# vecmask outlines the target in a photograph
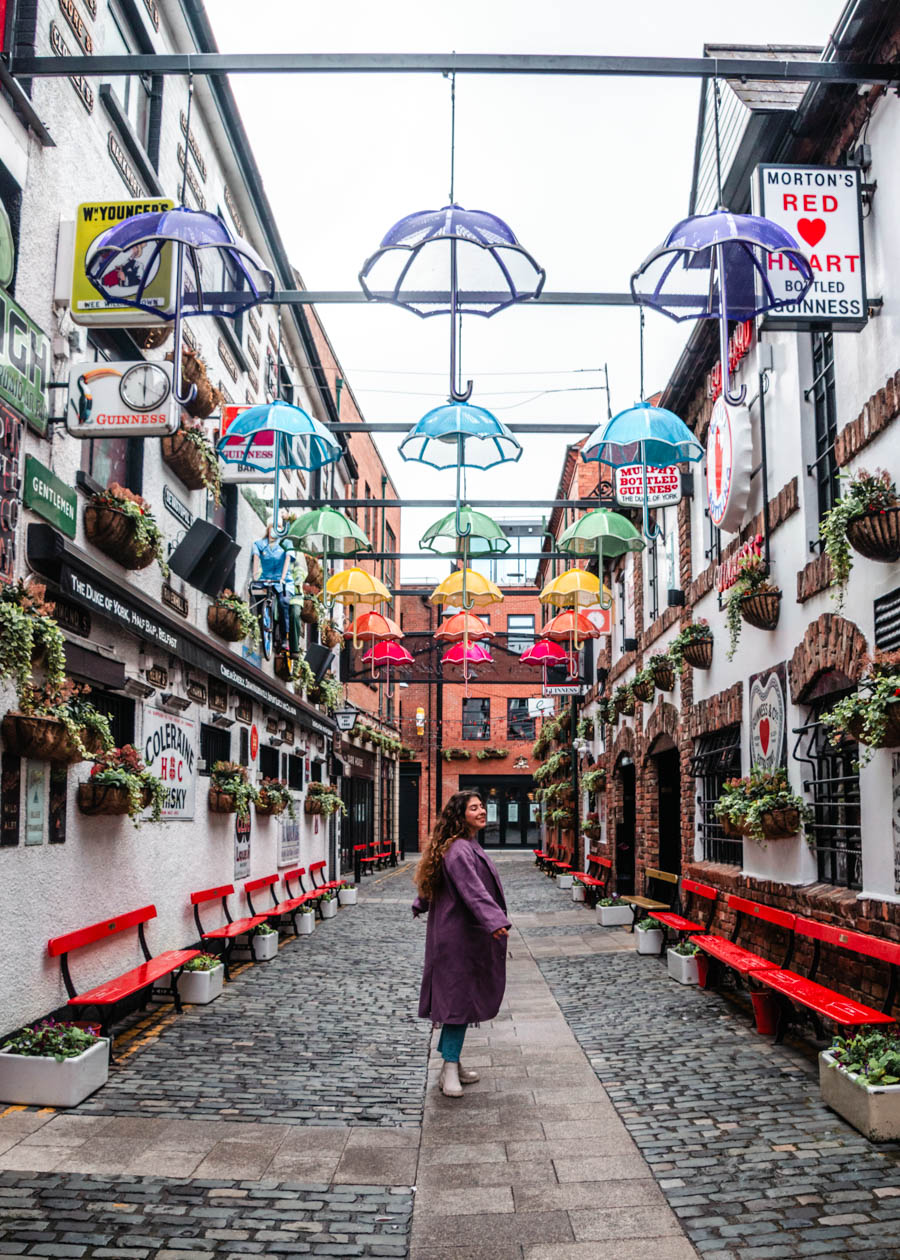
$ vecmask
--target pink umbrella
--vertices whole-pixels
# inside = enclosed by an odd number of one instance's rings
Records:
[[[546,666],[566,663],[568,675],[572,678],[577,672],[574,662],[574,657],[565,651],[560,643],[554,642],[547,639],[540,639],[528,648],[520,655],[520,660],[525,663],[542,665],[543,671],[543,680],[546,685]]]
[[[455,664],[463,664],[463,678],[466,685],[466,696],[468,695],[469,665],[494,661],[491,654],[481,643],[469,643],[462,641],[456,643],[446,651],[442,657],[442,663]]]
[[[393,691],[390,680],[390,666],[395,665],[405,665],[413,662],[413,658],[410,652],[397,642],[383,640],[376,643],[365,652],[362,659],[364,663],[370,661],[372,665],[373,673],[376,666],[386,666],[387,697],[392,697]]]

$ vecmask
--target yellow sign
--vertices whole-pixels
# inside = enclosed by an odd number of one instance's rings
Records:
[[[152,272],[140,300],[171,312],[174,306],[172,248],[166,245],[155,258],[155,243],[136,245],[129,251],[111,253],[103,271],[104,288],[112,295],[112,300],[105,299],[85,275],[85,261],[96,238],[112,226],[134,215],[171,209],[175,203],[171,199],[83,203],[77,207],[73,268],[71,315],[74,322],[81,325],[130,326],[151,326],[160,323],[151,313],[114,302],[114,296],[135,297],[148,266]]]

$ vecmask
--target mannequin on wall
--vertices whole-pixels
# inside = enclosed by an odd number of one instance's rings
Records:
[[[293,557],[290,551],[286,550],[276,538],[273,523],[268,523],[265,535],[254,542],[251,549],[251,564],[250,579],[251,583],[258,580],[272,582],[278,590],[284,625],[288,626],[290,602],[296,592],[293,569]]]

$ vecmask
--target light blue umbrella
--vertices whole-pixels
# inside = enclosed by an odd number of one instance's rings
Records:
[[[663,467],[682,462],[697,462],[704,456],[703,447],[682,420],[669,410],[642,402],[621,412],[595,429],[586,440],[581,452],[582,460],[600,462],[616,468],[640,463],[643,470],[643,534],[651,542],[660,537],[663,531],[649,523],[646,467]]]
[[[274,475],[273,521],[276,536],[281,536],[288,531],[278,525],[280,471],[292,469],[316,470],[337,461],[343,453],[340,444],[325,426],[298,407],[281,401],[251,407],[240,414],[217,444],[217,452],[225,463],[239,463],[268,472],[270,467],[253,462],[250,453],[255,437],[264,432],[276,433]],[[246,437],[246,443],[242,449],[231,445],[233,439]],[[298,438],[307,438],[308,454],[303,454]]]

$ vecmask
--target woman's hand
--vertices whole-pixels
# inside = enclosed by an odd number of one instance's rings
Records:
[[[498,940],[509,935],[509,930],[505,928],[500,928],[492,933],[493,938]]]

